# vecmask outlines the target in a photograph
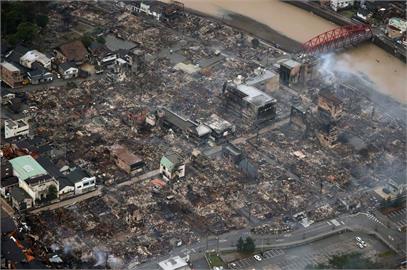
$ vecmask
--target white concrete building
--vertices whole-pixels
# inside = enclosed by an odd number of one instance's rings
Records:
[[[20,64],[26,67],[31,69],[34,62],[38,62],[39,63],[45,68],[49,70],[51,69],[51,59],[49,58],[44,54],[36,50],[31,50],[24,54],[20,59]]]
[[[176,177],[181,178],[185,176],[185,162],[183,162],[182,158],[176,153],[168,153],[161,158],[160,165],[160,172],[163,176],[164,179],[169,180],[176,178]]]
[[[81,194],[91,190],[95,188],[96,184],[96,177],[92,176],[91,176],[84,170],[80,168],[75,168],[72,172],[67,175],[68,180],[72,183],[71,188],[73,185],[75,195]]]
[[[179,256],[176,256],[160,262],[158,264],[161,270],[189,270],[191,269],[185,260]]]
[[[354,5],[354,0],[330,0],[330,7],[335,11],[336,11],[347,8]]]
[[[22,119],[16,120],[15,121],[10,119],[11,120],[5,120],[5,137],[6,139],[19,136],[28,135],[29,133],[29,125],[26,119]]]

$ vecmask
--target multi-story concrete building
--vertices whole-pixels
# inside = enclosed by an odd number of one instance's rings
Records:
[[[25,191],[32,199],[35,205],[37,200],[41,200],[49,197],[50,186],[53,186],[56,190],[56,195],[58,198],[59,185],[58,181],[54,177],[50,176],[44,168],[33,158],[29,155],[25,155],[27,156],[22,156],[9,160],[13,167],[13,174],[19,178],[19,187]]]
[[[23,80],[23,75],[20,69],[16,67],[16,66],[12,64],[7,62],[4,62],[0,64],[1,70],[1,80],[6,84],[12,88],[14,88],[21,87],[24,79]]]
[[[26,119],[13,120],[9,119],[10,120],[5,120],[4,124],[5,126],[5,130],[4,134],[6,139],[14,137],[21,136],[29,134],[29,124]]]

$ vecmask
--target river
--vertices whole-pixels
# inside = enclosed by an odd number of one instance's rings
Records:
[[[321,33],[336,27],[336,25],[322,18],[311,13],[278,0],[182,0],[186,7],[211,15],[220,17],[223,16],[223,11],[231,11],[251,18],[266,25],[282,34],[302,43]],[[333,69],[347,70],[354,73],[363,73],[377,86],[377,90],[392,97],[398,101],[407,104],[407,98],[406,80],[407,76],[407,65],[395,57],[369,42],[360,46],[335,55],[334,58],[337,61],[332,61]]]

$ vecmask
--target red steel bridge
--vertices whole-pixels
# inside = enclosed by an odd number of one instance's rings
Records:
[[[363,24],[353,24],[336,28],[323,33],[311,39],[303,44],[303,52],[310,54],[316,54],[331,51],[349,46],[354,46],[361,42],[371,38],[372,36],[372,30],[369,25]]]

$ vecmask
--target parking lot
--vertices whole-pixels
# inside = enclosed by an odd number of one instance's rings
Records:
[[[237,269],[246,269],[250,268],[261,269],[276,269],[291,270],[304,269],[309,265],[316,265],[320,263],[326,263],[332,256],[352,252],[362,252],[365,256],[375,258],[380,253],[387,251],[389,249],[375,238],[364,234],[360,234],[351,232],[347,232],[339,235],[332,236],[305,246],[301,246],[284,250],[278,249],[266,251],[261,261],[257,261],[252,257],[237,261],[234,262]],[[355,236],[360,236],[367,245],[365,248],[359,248],[356,244]]]
[[[253,256],[237,261],[235,261],[233,266],[233,268],[231,263],[231,268],[239,269],[243,269],[248,268],[254,265],[259,262]],[[262,260],[262,262],[266,262],[271,260],[270,259],[280,256],[284,254],[284,251],[280,249],[274,249],[270,250],[263,252],[263,256],[261,256]]]
[[[386,215],[392,222],[396,224],[398,228],[399,228],[403,227],[407,225],[406,214],[407,214],[406,209],[407,208],[402,208],[404,209],[401,209],[394,211],[391,212]]]

